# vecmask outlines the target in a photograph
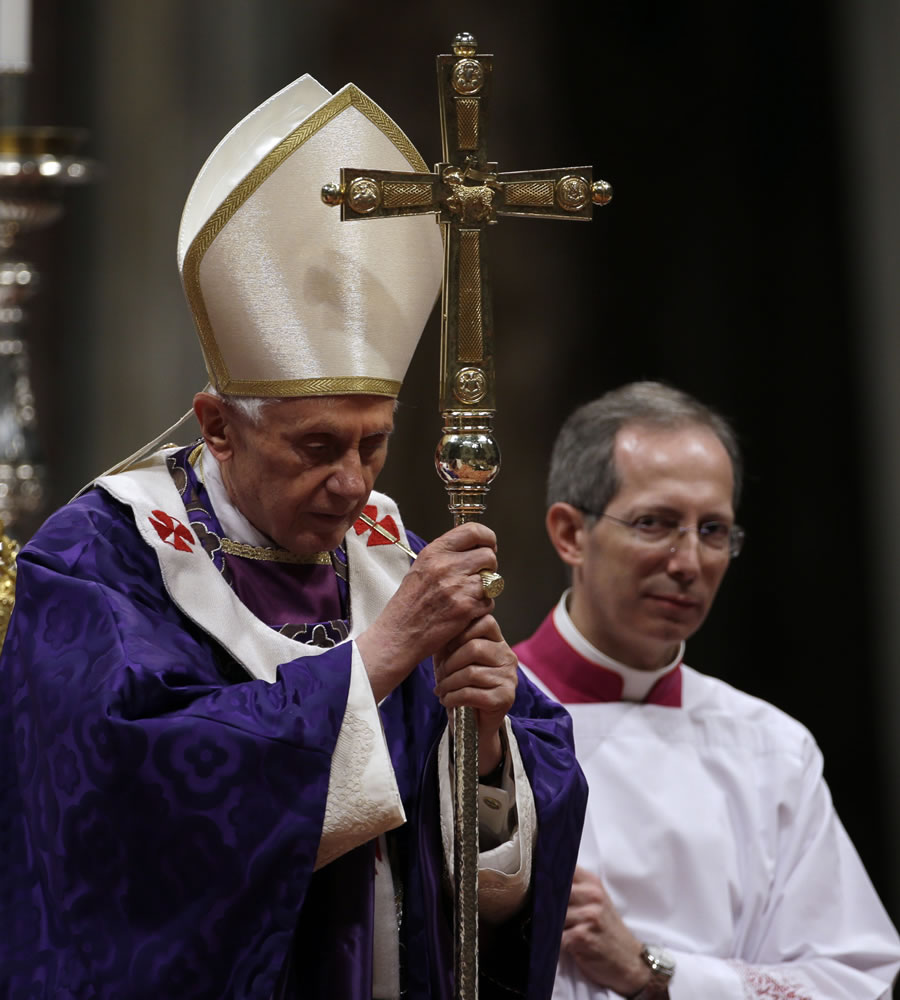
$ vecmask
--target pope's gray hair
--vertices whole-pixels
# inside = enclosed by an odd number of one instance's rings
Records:
[[[211,387],[208,391],[213,395],[221,399],[247,417],[257,427],[262,421],[265,408],[270,404],[286,401],[297,397],[249,397],[233,395],[219,392]],[[394,409],[396,413],[398,401],[394,399]]]
[[[656,381],[640,381],[627,384],[579,407],[568,417],[558,434],[552,451],[547,488],[547,503],[564,502],[597,515],[604,512],[621,487],[614,451],[618,432],[627,425],[638,425],[671,430],[692,426],[709,428],[720,440],[731,460],[734,481],[733,506],[737,509],[742,487],[743,463],[736,433],[724,417],[685,392]]]
[[[248,397],[222,393],[213,388],[208,391],[237,410],[246,417],[255,425],[259,425],[262,419],[264,408],[269,404],[279,401],[277,397]]]

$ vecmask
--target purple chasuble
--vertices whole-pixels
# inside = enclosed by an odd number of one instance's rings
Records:
[[[96,488],[52,514],[19,555],[15,606],[0,662],[0,996],[53,1000],[273,1000],[372,1000],[373,844],[365,844],[314,873],[334,752],[349,689],[352,646],[342,641],[353,606],[342,551],[326,566],[276,565],[226,551],[220,527],[183,450],[170,469],[184,497],[191,527],[227,582],[270,626],[308,637],[325,649],[278,665],[274,683],[250,678],[222,645],[179,610],[166,592],[156,555],[141,539],[130,508]],[[495,931],[480,953],[481,997],[550,998],[586,800],[585,781],[574,756],[570,718],[522,676],[509,717],[536,802],[538,829],[530,898],[523,913]],[[452,995],[452,937],[439,831],[436,750],[447,716],[435,698],[431,660],[420,663],[380,705],[380,716],[408,823],[392,834],[391,862],[404,888],[401,954],[408,1000],[448,1000]],[[409,535],[414,550],[425,543]]]

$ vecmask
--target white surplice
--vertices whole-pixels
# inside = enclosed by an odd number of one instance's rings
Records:
[[[640,941],[663,944],[676,959],[676,973],[669,990],[670,1000],[872,1000],[890,997],[890,985],[900,966],[900,941],[835,811],[822,772],[822,755],[809,731],[778,708],[676,662],[669,668],[682,670],[682,705],[674,707],[625,701],[566,705],[573,718],[577,756],[589,782],[588,811],[578,863],[601,877],[624,922]],[[565,608],[565,595],[552,615],[561,642],[583,659],[585,671],[597,664],[625,676],[625,692],[640,673],[609,659],[577,633]],[[592,985],[567,956],[562,956],[553,1000],[610,1000],[619,994]],[[549,688],[527,671],[546,692]]]

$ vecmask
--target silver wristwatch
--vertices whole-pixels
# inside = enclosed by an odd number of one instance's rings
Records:
[[[651,976],[647,985],[631,998],[631,1000],[658,1000],[668,995],[667,991],[675,972],[675,962],[671,954],[658,945],[644,943],[640,955],[643,962],[649,967]]]

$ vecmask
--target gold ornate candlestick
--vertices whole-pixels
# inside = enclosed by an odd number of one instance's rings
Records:
[[[63,213],[62,192],[68,187],[86,182],[93,175],[92,163],[76,155],[86,136],[81,130],[0,125],[0,519],[8,530],[30,529],[41,515],[46,491],[46,477],[37,431],[37,411],[31,383],[28,338],[28,304],[38,288],[39,276],[34,266],[19,255],[19,245],[24,236],[53,224]]]

